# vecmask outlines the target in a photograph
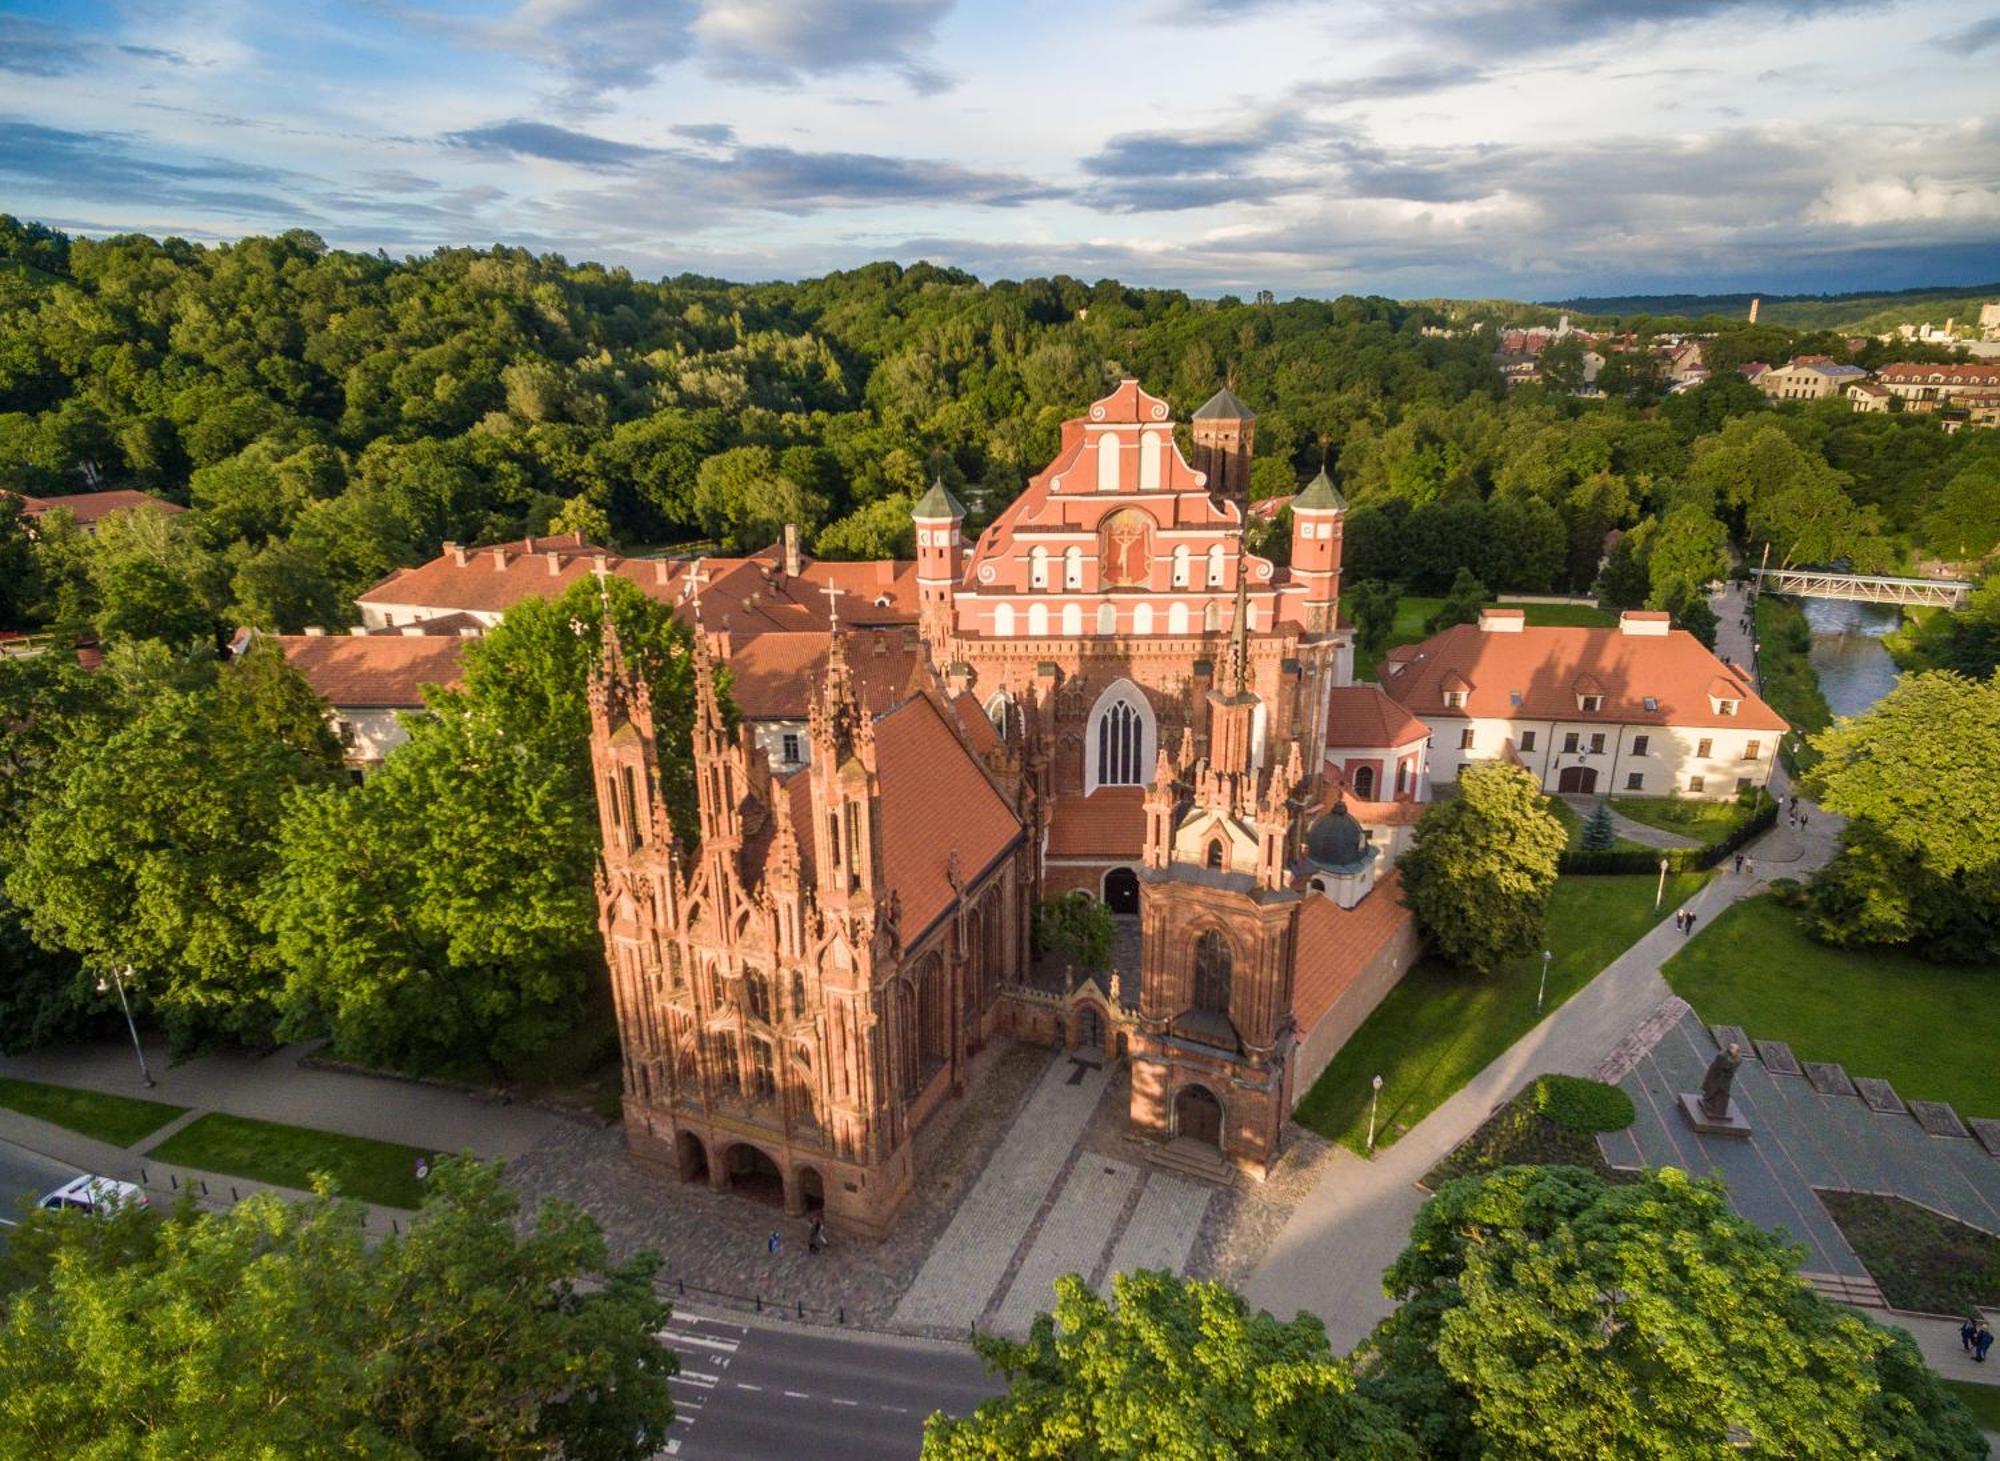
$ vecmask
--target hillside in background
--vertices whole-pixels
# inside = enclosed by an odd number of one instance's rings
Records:
[[[1930,287],[1891,292],[1761,296],[1760,322],[1804,330],[1846,329],[1861,333],[1881,333],[1900,323],[1942,324],[1948,319],[1976,318],[1980,303],[2000,300],[2000,283],[1979,286]],[[1753,295],[1749,293],[1713,294],[1673,294],[1583,297],[1553,302],[1543,307],[1596,316],[1660,316],[1746,318]]]

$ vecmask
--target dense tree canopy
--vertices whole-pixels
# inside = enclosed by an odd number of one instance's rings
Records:
[[[1396,1409],[1427,1455],[1442,1457],[1633,1458],[1872,1456],[1969,1461],[1985,1451],[1973,1418],[1945,1395],[1906,1335],[1882,1329],[1816,1294],[1797,1274],[1802,1251],[1730,1212],[1722,1187],[1665,1167],[1615,1185],[1576,1167],[1514,1167],[1449,1183],[1418,1213],[1408,1247],[1385,1275],[1385,1288],[1401,1305],[1379,1328],[1360,1357],[1364,1394]]]
[[[1992,831],[2000,821],[2000,682],[1941,671],[1906,676],[1871,709],[1812,738],[1823,757],[1809,780],[1823,806],[1848,818],[1839,855],[1814,877],[1814,924],[1819,935],[1837,943],[1910,944],[1940,957],[1980,961],[2000,955],[2000,850]]]
[[[450,1159],[434,1167],[425,1204],[405,1235],[369,1239],[360,1205],[327,1199],[292,1202],[261,1193],[222,1213],[124,1208],[108,1218],[43,1211],[12,1233],[0,1287],[0,1451],[8,1455],[106,1455],[334,1458],[641,1461],[663,1449],[674,1413],[667,1385],[678,1364],[655,1337],[670,1313],[650,1283],[657,1263],[649,1254],[614,1268],[594,1221],[568,1205],[552,1204],[517,1229],[517,1203],[492,1168]]]

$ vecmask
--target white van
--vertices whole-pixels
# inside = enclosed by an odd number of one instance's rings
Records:
[[[92,1175],[82,1175],[43,1198],[39,1204],[42,1209],[71,1210],[94,1214],[104,1213],[123,1206],[150,1206],[149,1198],[142,1188],[135,1184]]]

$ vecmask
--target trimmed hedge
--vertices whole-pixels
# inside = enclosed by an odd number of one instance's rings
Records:
[[[1636,1120],[1636,1110],[1630,1097],[1618,1087],[1586,1078],[1552,1074],[1541,1077],[1533,1088],[1536,1112],[1558,1125],[1575,1131],[1594,1132],[1623,1130]]]
[[[1656,872],[1663,857],[1672,873],[1706,870],[1732,856],[1737,850],[1775,825],[1778,809],[1776,802],[1770,801],[1721,841],[1709,847],[1650,849],[1642,851],[1586,851],[1579,849],[1564,852],[1560,861],[1560,872],[1583,875],[1639,874]]]

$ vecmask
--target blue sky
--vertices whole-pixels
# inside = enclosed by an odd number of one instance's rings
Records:
[[[130,228],[210,240],[303,226],[340,245],[406,253],[500,240],[658,274],[689,270],[745,279],[804,276],[884,257],[952,263],[991,278],[1062,272],[1212,292],[1562,295],[1661,289],[1797,291],[2000,279],[2000,17],[1986,0],[1042,0],[500,0],[493,2],[0,0],[0,209],[90,234]]]

